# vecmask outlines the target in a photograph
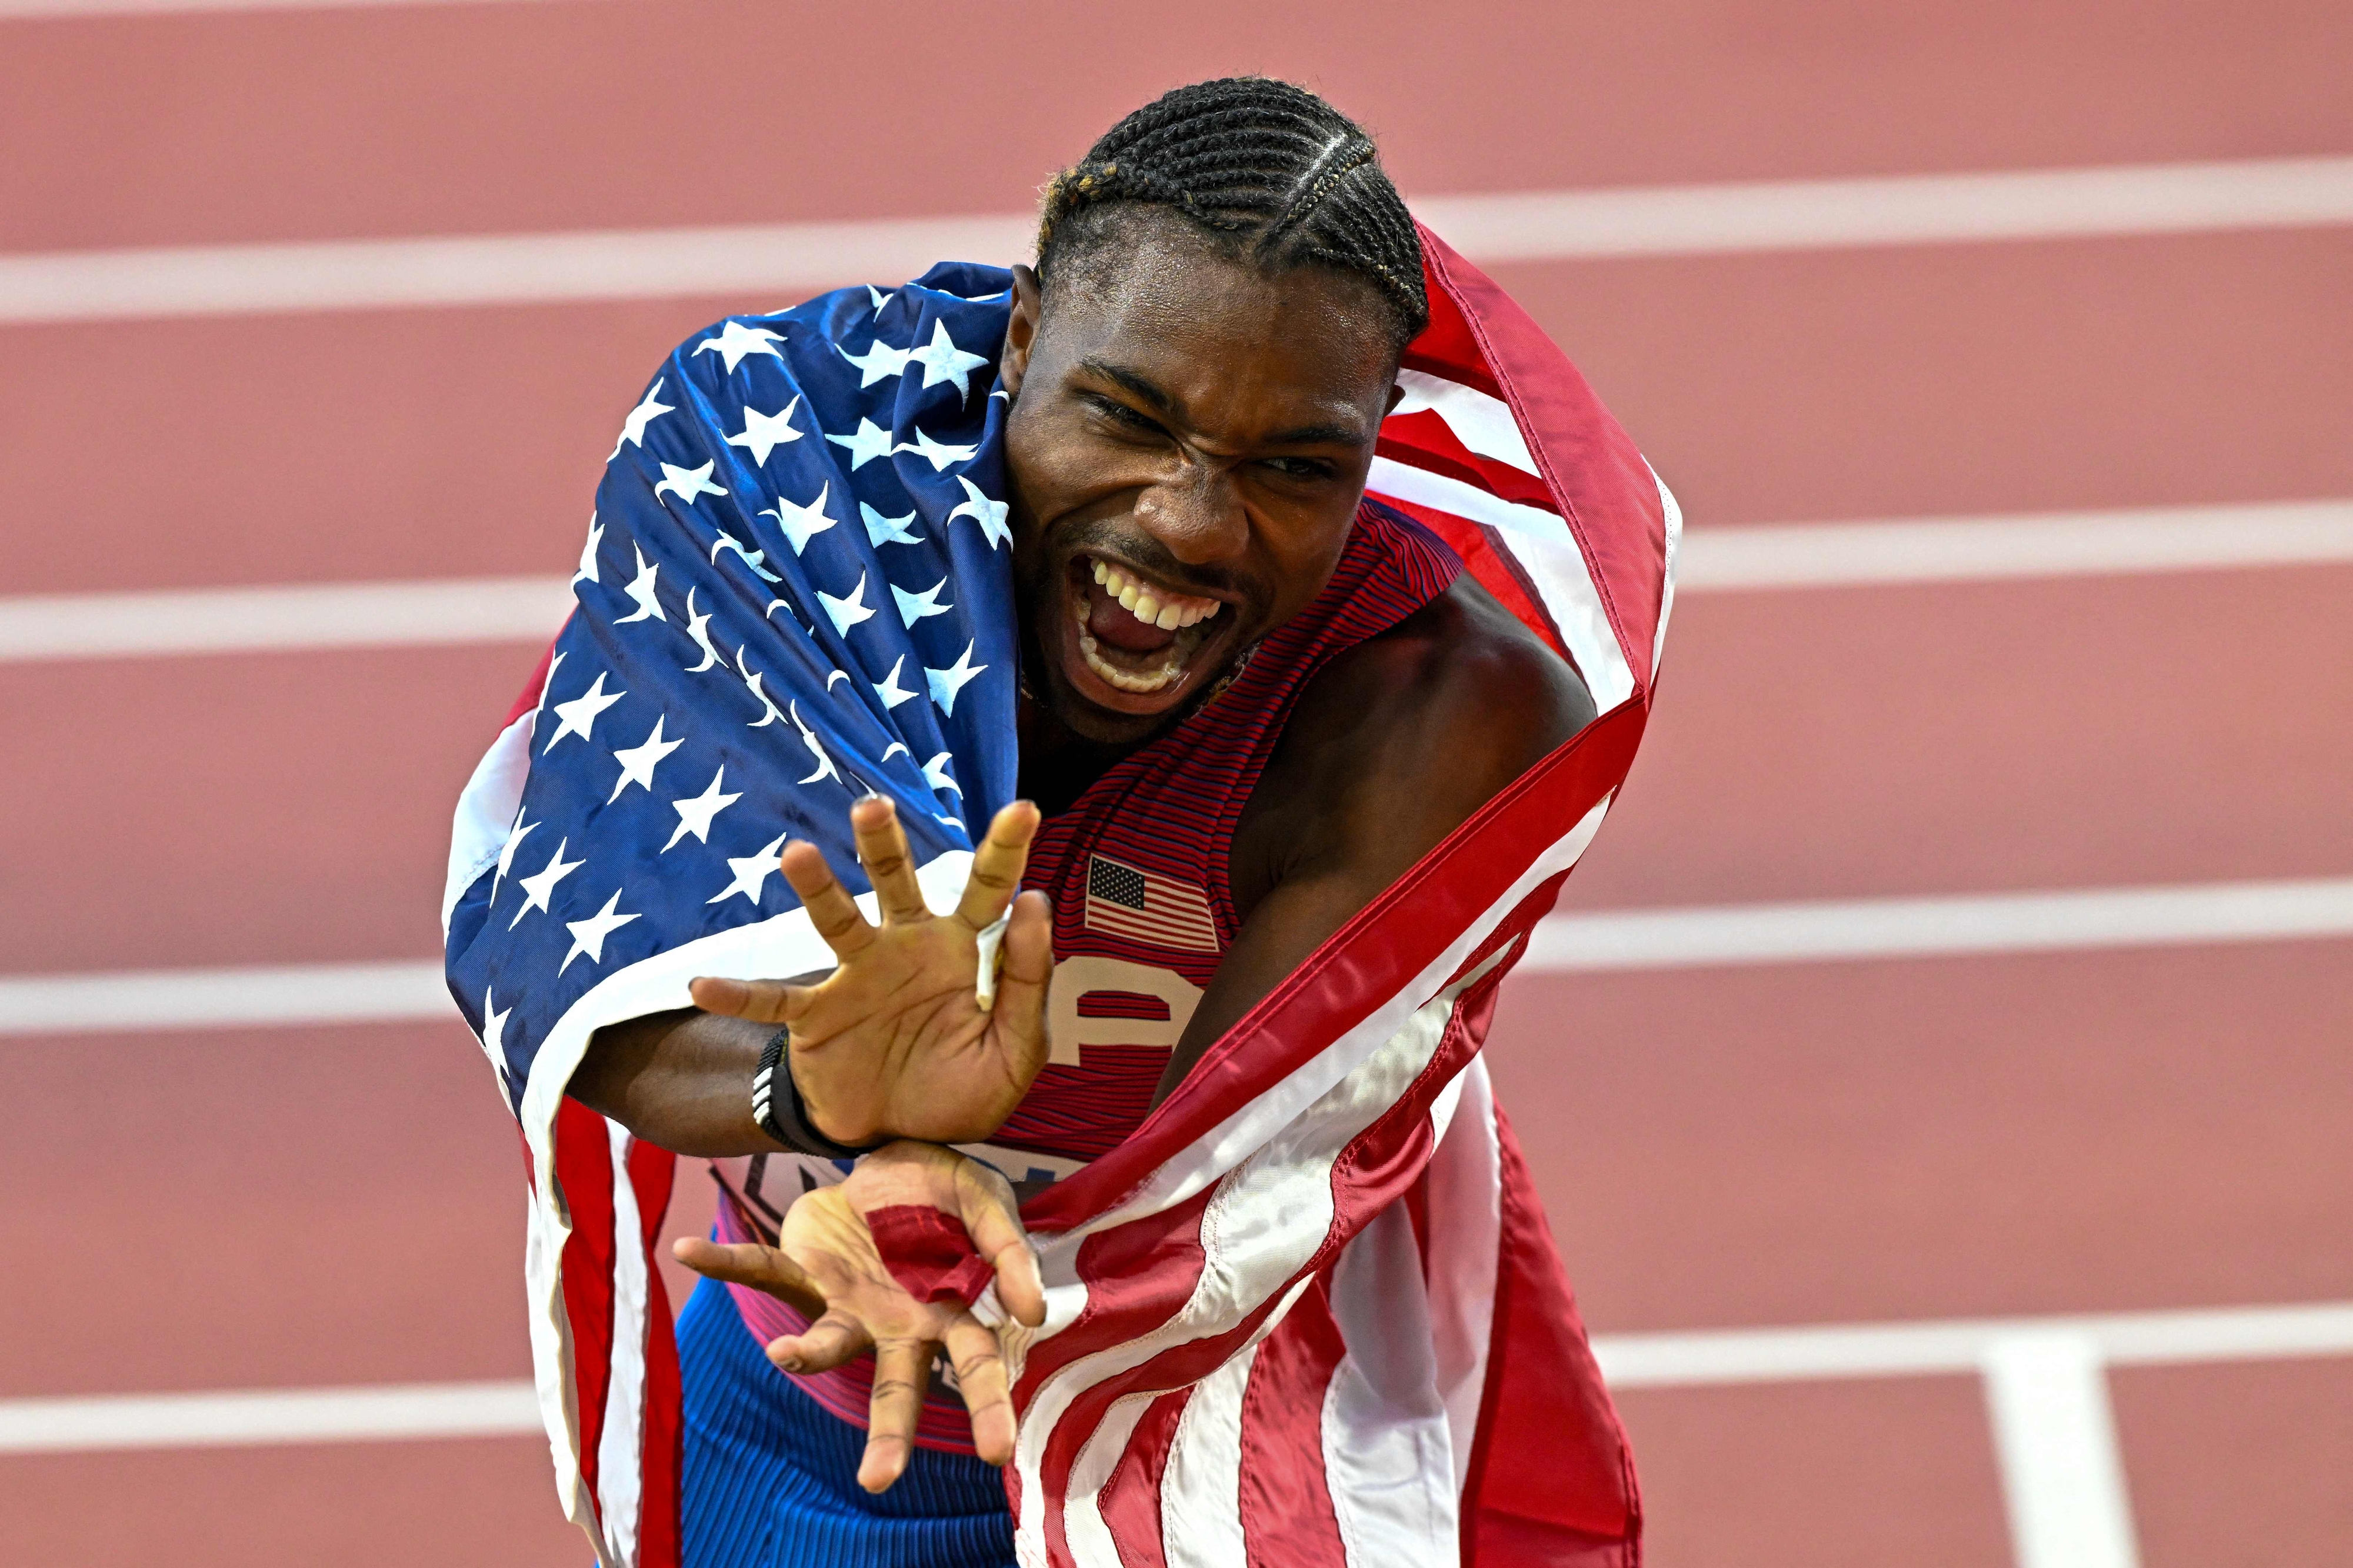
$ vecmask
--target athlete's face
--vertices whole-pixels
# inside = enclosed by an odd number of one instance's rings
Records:
[[[1216,679],[1241,652],[1308,604],[1329,580],[1363,490],[1379,422],[1394,400],[1396,356],[1387,310],[1367,283],[1313,266],[1271,276],[1227,258],[1178,221],[1141,215],[1120,233],[1121,256],[1097,255],[1042,308],[1035,275],[1018,268],[1002,377],[1013,398],[1006,440],[1017,580],[1035,692],[1071,731],[1111,744],[1142,740]]]

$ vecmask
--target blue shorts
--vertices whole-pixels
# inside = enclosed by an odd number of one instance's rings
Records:
[[[684,1568],[1014,1568],[1013,1528],[1001,1472],[973,1457],[918,1448],[899,1481],[878,1497],[865,1493],[855,1479],[866,1434],[828,1412],[767,1361],[723,1287],[705,1279],[691,1294],[676,1325],[683,1393],[682,1533]]]

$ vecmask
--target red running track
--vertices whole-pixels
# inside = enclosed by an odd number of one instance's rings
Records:
[[[1206,5],[1175,35],[1060,3],[975,33],[909,6],[836,10],[581,2],[1,24],[1,159],[0,250],[1009,210],[1119,111],[1177,79],[1249,67],[1314,80],[1372,121],[1418,193],[2353,152],[2341,5],[2141,5],[1468,7],[1440,37],[1423,9]],[[2353,1113],[2341,1090],[2353,942],[1523,978],[1506,993],[1492,1055],[1596,1329],[1609,1331],[2353,1299]],[[1662,712],[1626,798],[1569,894],[1579,908],[2353,873],[2353,569],[1692,596],[1679,607]],[[2332,230],[1509,267],[1503,277],[1588,370],[1702,524],[2353,495],[2353,234]],[[1,1041],[0,1396],[524,1376],[515,1146],[474,1047],[455,1024]],[[610,427],[668,344],[740,300],[0,328],[0,473],[12,504],[0,593],[561,571],[572,561]],[[0,825],[0,967],[10,973],[429,956],[448,803],[535,651],[522,647],[0,665],[11,809]],[[52,1564],[580,1563],[534,1438],[0,1458],[4,1557]],[[1981,1395],[1972,1380],[1931,1378],[1628,1393],[1663,1568],[2002,1564],[2010,1552]],[[2353,1558],[2353,1361],[2118,1371],[2111,1381],[2147,1568]],[[698,1225],[708,1197],[690,1176],[672,1224]]]

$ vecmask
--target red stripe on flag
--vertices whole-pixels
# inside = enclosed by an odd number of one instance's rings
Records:
[[[554,1177],[572,1228],[561,1254],[561,1282],[570,1334],[578,1430],[578,1456],[584,1482],[601,1521],[597,1466],[612,1363],[614,1322],[615,1215],[611,1149],[605,1118],[568,1097],[560,1102],[553,1130]]]
[[[1505,461],[1472,452],[1436,409],[1421,409],[1407,415],[1389,416],[1381,425],[1377,440],[1377,455],[1464,482],[1509,501],[1557,512],[1560,505],[1541,477]]]
[[[1139,1420],[1118,1463],[1107,1479],[1101,1500],[1102,1514],[1124,1568],[1167,1568],[1160,1491],[1173,1439],[1193,1390],[1187,1386],[1157,1398]]]
[[[1655,478],[1630,437],[1599,402],[1577,370],[1521,307],[1477,268],[1424,227],[1421,232],[1434,308],[1440,293],[1451,302],[1519,423],[1539,472],[1561,501],[1561,510],[1584,553],[1597,591],[1640,689],[1647,691],[1663,583],[1664,511]]]
[[[665,1283],[655,1255],[673,1189],[677,1157],[673,1152],[638,1140],[632,1142],[628,1163],[641,1220],[639,1243],[646,1252],[649,1325],[645,1355],[646,1380],[642,1447],[638,1568],[679,1568],[681,1553],[679,1507],[682,1459],[681,1393],[671,1313]]]
[[[1322,1427],[1326,1389],[1346,1349],[1330,1309],[1327,1275],[1318,1277],[1260,1348],[1252,1364],[1241,1410],[1240,1503],[1245,1542],[1252,1563],[1345,1567],[1346,1558],[1324,1468]]]
[[[1528,1563],[1559,1564],[1563,1568],[1636,1568],[1641,1510],[1629,1448],[1599,1370],[1518,1144],[1499,1105],[1495,1116],[1502,1163],[1502,1227],[1486,1384],[1464,1490],[1463,1568],[1516,1568]]]

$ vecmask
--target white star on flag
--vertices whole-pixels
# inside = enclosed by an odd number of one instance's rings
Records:
[[[1010,538],[1010,531],[1007,520],[1009,503],[989,500],[969,478],[959,474],[958,480],[968,499],[948,513],[950,521],[960,516],[972,516],[978,523],[992,550]]]
[[[711,552],[711,560],[715,564],[722,550],[733,550],[757,576],[769,583],[780,582],[781,578],[765,568],[765,552],[750,551],[738,540],[723,528],[718,531],[718,537]]]
[[[574,959],[585,954],[595,963],[602,963],[602,949],[606,939],[617,929],[640,918],[638,913],[616,914],[620,890],[617,887],[602,910],[586,920],[565,923],[574,938],[574,945],[559,966],[559,976]]]
[[[872,315],[879,318],[880,311],[892,299],[895,298],[895,291],[886,293],[871,284],[867,286],[872,304]]]
[[[744,661],[744,649],[740,647],[734,661],[747,688],[762,706],[765,715],[746,727],[760,728],[783,721],[783,715],[775,706],[763,689],[764,672],[752,672]]]
[[[935,472],[943,470],[950,462],[968,460],[977,453],[976,446],[935,443],[927,433],[917,428],[915,443],[898,445],[893,450],[902,453],[912,452],[931,463]]]
[[[727,444],[747,448],[752,452],[755,465],[765,465],[775,446],[800,440],[803,433],[791,427],[789,421],[800,400],[797,395],[776,415],[765,415],[746,404],[743,409],[745,424],[743,433],[726,437]]]
[[[671,803],[680,818],[679,826],[662,847],[664,853],[690,832],[699,842],[707,844],[709,832],[716,815],[741,798],[740,793],[721,793],[725,768],[722,764],[706,790],[697,796],[675,800]]]
[[[481,1045],[502,1080],[508,1077],[503,1055],[503,1026],[513,1009],[495,1010],[492,992],[486,987],[483,1005],[483,1026],[480,1037]]]
[[[851,469],[854,473],[866,463],[893,451],[892,433],[877,426],[870,418],[861,416],[857,430],[848,437],[828,433],[827,441],[849,450]]]
[[[704,656],[701,663],[692,667],[685,667],[685,673],[700,673],[716,665],[720,657],[711,639],[708,627],[711,617],[710,613],[698,613],[695,604],[696,588],[691,586],[686,606],[689,616],[687,633]]]
[[[887,517],[861,500],[860,510],[870,538],[870,544],[878,547],[884,542],[920,543],[923,538],[908,531],[916,515],[913,511],[898,518]]]
[[[804,786],[830,776],[839,780],[839,775],[832,761],[820,743],[812,729],[799,718],[797,702],[789,706],[791,721],[801,739],[808,748],[817,765],[810,775],[797,782]]]
[[[586,863],[584,859],[566,862],[562,857],[569,842],[567,838],[562,840],[546,866],[538,873],[518,879],[518,885],[524,892],[524,900],[510,923],[510,931],[518,925],[523,915],[535,909],[544,912],[549,909],[549,900],[555,884]]]
[[[797,558],[801,554],[810,538],[835,526],[835,521],[826,512],[829,493],[829,480],[821,488],[819,496],[806,506],[796,505],[779,492],[777,508],[762,510],[759,515],[776,518]]]
[[[649,619],[667,621],[667,616],[659,604],[656,591],[657,566],[647,562],[640,547],[633,543],[638,567],[637,577],[623,590],[639,607],[634,613],[617,619],[614,624],[624,625]]]
[[[922,771],[925,779],[935,793],[943,790],[956,793],[961,799],[961,789],[946,770],[952,753],[944,750],[923,765]]]
[[[902,688],[896,682],[906,656],[902,655],[895,661],[883,682],[875,684],[873,688],[887,710],[894,709],[902,702],[910,700],[917,694],[913,690]]]
[[[876,611],[862,602],[868,575],[862,572],[860,577],[851,595],[846,597],[837,597],[819,590],[818,595],[839,635],[846,637],[849,628],[871,617]]]
[[[943,713],[952,715],[954,703],[961,689],[989,667],[986,665],[974,666],[970,661],[976,642],[971,640],[955,663],[946,669],[925,668],[931,697]]]
[[[593,726],[598,716],[627,694],[626,690],[606,693],[604,689],[607,673],[600,671],[591,688],[578,698],[554,705],[554,710],[561,720],[558,729],[550,737],[543,752],[543,756],[567,734],[578,734],[585,740],[593,740]]]
[[[510,873],[514,855],[523,838],[540,824],[522,822],[523,810],[519,806],[515,821],[507,837],[502,843],[494,877],[491,901],[495,902],[499,886]]]
[[[716,905],[739,893],[758,907],[766,878],[779,870],[779,851],[790,834],[780,834],[753,856],[743,858],[728,858],[727,862],[733,879],[730,885],[705,902]]]
[[[837,350],[846,361],[861,372],[860,388],[865,388],[889,377],[903,374],[910,357],[909,351],[889,347],[877,340],[864,356],[854,355],[837,344]]]
[[[923,365],[924,372],[923,386],[928,388],[942,382],[954,382],[963,398],[969,399],[969,373],[988,363],[987,357],[961,351],[950,339],[944,321],[935,320],[934,335],[931,343],[907,352],[907,360]]]
[[[784,340],[782,334],[766,328],[747,327],[743,321],[730,319],[717,336],[706,339],[697,345],[694,353],[718,352],[723,359],[727,373],[733,374],[742,359],[752,354],[764,354],[782,360],[782,356],[773,345]]]
[[[727,495],[727,490],[710,482],[715,465],[715,458],[691,470],[665,462],[659,464],[665,478],[653,488],[657,500],[666,491],[675,494],[690,506],[699,495]]]
[[[616,750],[612,754],[621,764],[621,773],[607,802],[608,805],[617,800],[624,790],[633,783],[642,785],[650,793],[656,766],[684,742],[681,739],[664,740],[665,715],[657,717],[657,721],[647,740],[637,747]]]
[[[652,419],[674,410],[672,405],[661,404],[658,397],[666,378],[658,378],[640,403],[626,416],[622,432],[607,459],[608,463],[618,454],[623,445],[636,445],[642,447],[645,430]]]
[[[909,594],[892,584],[891,590],[903,625],[910,628],[920,619],[948,613],[954,605],[938,603],[938,596],[944,588],[946,581],[944,577],[938,584],[918,595]]]
[[[591,522],[575,574],[571,581],[574,587],[583,581],[598,582],[596,554],[605,528],[597,521],[596,513],[592,512]]]

